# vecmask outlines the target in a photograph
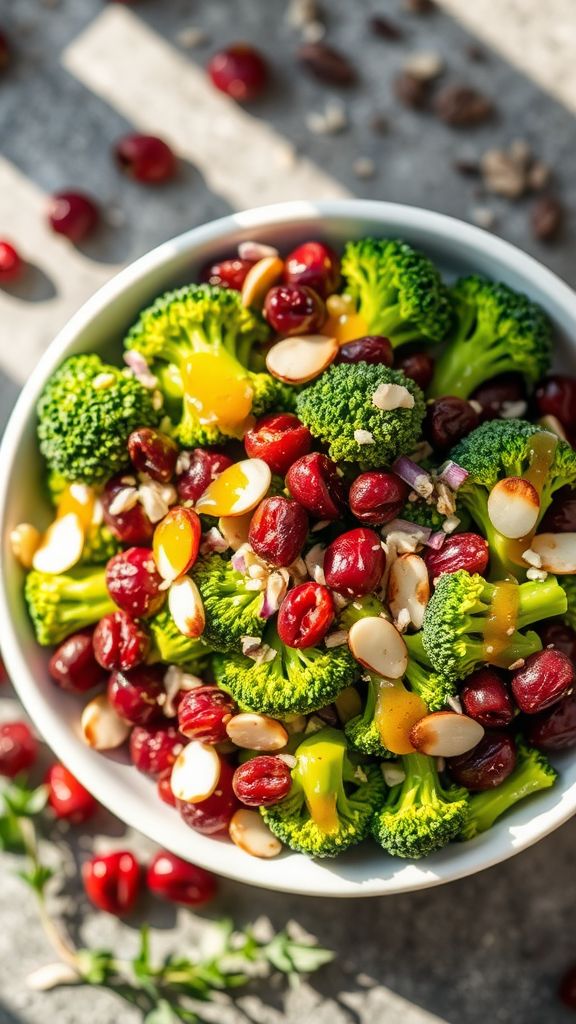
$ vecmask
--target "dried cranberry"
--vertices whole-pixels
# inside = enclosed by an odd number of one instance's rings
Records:
[[[239,102],[249,102],[259,97],[265,89],[269,78],[268,67],[264,58],[254,47],[243,43],[237,43],[215,54],[211,59],[208,66],[208,73],[215,87]]]
[[[249,541],[255,552],[271,564],[278,567],[291,565],[300,554],[308,534],[308,515],[299,503],[281,496],[274,496],[263,500],[256,510],[251,520],[249,532]]]
[[[216,452],[207,451],[199,447],[189,452],[183,452],[180,457],[181,471],[177,476],[175,482],[180,501],[188,501],[195,503],[205,491],[211,482],[227,468],[233,464],[233,460],[229,456]]]
[[[217,892],[217,881],[213,874],[166,851],[160,851],[155,855],[147,870],[146,881],[148,890],[158,897],[188,906],[199,906],[212,900]]]
[[[492,667],[478,669],[467,677],[460,691],[460,697],[464,711],[467,715],[477,721],[486,728],[502,728],[507,726],[512,722],[514,715],[514,707],[507,687],[502,676]]]
[[[520,710],[529,715],[541,712],[559,702],[573,685],[576,679],[576,671],[573,664],[567,656],[558,650],[547,649],[530,655],[523,666],[514,672],[511,683],[513,696]]]
[[[68,770],[63,764],[53,764],[46,774],[45,781],[48,791],[48,803],[58,819],[68,820],[75,824],[81,824],[90,819],[97,809],[98,805],[94,798]]]
[[[546,512],[539,527],[539,532],[566,533],[576,532],[576,491],[566,487],[556,492],[552,503]]]
[[[519,374],[511,372],[498,375],[485,382],[475,389],[471,398],[482,406],[481,418],[483,421],[500,417],[505,409],[506,403],[517,403],[526,401],[526,385],[523,377]]]
[[[559,751],[576,747],[576,694],[574,690],[550,709],[539,714],[531,716],[526,721],[524,730],[530,743],[539,749],[549,752]]]
[[[10,45],[7,37],[3,31],[0,31],[0,73],[8,66],[11,58]]]
[[[167,435],[153,428],[144,427],[133,431],[128,438],[128,452],[132,463],[137,471],[146,473],[153,479],[161,483],[168,483],[174,474],[179,450],[177,444]]]
[[[434,102],[434,108],[437,115],[446,123],[454,127],[470,127],[484,122],[492,117],[494,113],[494,105],[490,99],[474,88],[464,85],[451,84],[444,87],[436,96]]]
[[[109,702],[120,717],[135,725],[149,725],[162,719],[162,710],[160,699],[165,693],[164,684],[164,669],[159,666],[141,666],[128,672],[114,671],[110,677],[107,690]]]
[[[6,283],[11,283],[19,278],[24,267],[24,263],[16,248],[7,241],[0,240],[0,285]]]
[[[320,296],[309,287],[301,284],[283,284],[272,287],[267,293],[264,304],[264,316],[274,331],[283,335],[314,334],[318,333],[326,318],[326,312],[324,303]]]
[[[86,893],[93,904],[100,910],[119,916],[127,915],[132,911],[138,898],[141,882],[141,869],[134,855],[127,851],[118,851],[105,855],[95,855],[82,866],[82,877]]]
[[[390,367],[393,365],[393,350],[389,339],[383,336],[374,335],[357,338],[342,345],[339,350],[335,362],[340,363],[352,364],[362,362]]]
[[[150,639],[144,628],[125,611],[117,611],[103,617],[96,626],[92,639],[95,657],[98,663],[107,670],[117,669],[127,671],[134,668],[146,660],[150,647]]]
[[[284,262],[284,279],[287,283],[305,285],[312,289],[323,299],[337,290],[340,280],[340,261],[336,253],[328,246],[323,243],[315,241],[308,241],[297,247],[289,253]]]
[[[185,740],[176,728],[172,726],[136,726],[132,731],[130,738],[130,757],[132,762],[138,770],[153,776],[158,776],[172,766],[185,744]]]
[[[299,62],[315,77],[321,81],[330,84],[346,86],[353,85],[357,80],[357,73],[351,62],[339,51],[323,43],[319,42],[305,44],[299,48],[297,55]]]
[[[101,496],[104,522],[116,539],[127,545],[145,545],[151,541],[154,527],[144,510],[143,506],[137,501],[123,511],[111,511],[114,507],[115,500],[121,492],[127,489],[136,487],[136,480],[128,474],[118,474],[108,481]]]
[[[253,758],[237,768],[234,774],[233,783],[234,793],[244,805],[256,807],[273,805],[286,797],[291,789],[292,779],[290,770],[285,762],[279,757],[262,755]]]
[[[65,236],[73,242],[77,243],[83,240],[95,230],[100,218],[98,208],[91,198],[79,192],[65,192],[56,194],[51,197],[48,213],[48,220],[53,231]]]
[[[259,458],[265,461],[273,472],[284,476],[296,460],[308,454],[312,446],[312,436],[308,428],[301,423],[297,416],[289,413],[271,413],[256,421],[255,425],[248,430],[244,438],[244,443],[247,455],[251,458]]]
[[[571,660],[573,664],[576,664],[576,631],[566,623],[559,619],[551,619],[544,622],[538,623],[535,627],[542,641],[544,647],[552,646],[565,654]]]
[[[539,197],[535,202],[531,211],[530,220],[533,234],[536,239],[546,242],[555,240],[560,234],[566,219],[565,209],[562,203],[557,197],[549,195]]]
[[[444,573],[452,573],[462,569],[470,573],[484,574],[487,568],[489,559],[489,547],[487,541],[479,535],[474,533],[464,533],[448,536],[441,548],[437,550],[427,548],[424,557],[431,579],[435,580]]]
[[[396,368],[402,370],[406,376],[415,381],[421,389],[426,390],[430,385],[434,371],[434,361],[428,353],[422,352],[416,352],[399,356],[395,361]]]
[[[512,773],[516,764],[516,748],[513,738],[506,732],[487,731],[478,745],[470,751],[462,755],[448,759],[448,767],[450,775],[455,782],[473,792],[482,791],[497,787]]]
[[[51,677],[61,689],[76,693],[84,693],[103,681],[103,672],[94,655],[93,642],[93,636],[91,631],[82,631],[67,638],[56,650],[50,658],[48,669]]]
[[[161,588],[162,580],[156,569],[150,550],[146,548],[132,547],[116,555],[108,562],[106,569],[106,583],[111,598],[121,609],[137,617],[146,617],[155,614],[164,602],[166,594]]]
[[[174,177],[177,167],[177,160],[171,148],[160,138],[153,136],[138,134],[129,134],[120,139],[115,147],[115,157],[120,168],[137,181],[149,184],[156,184],[164,182]]]
[[[390,472],[371,471],[362,474],[355,479],[350,489],[349,496],[350,509],[355,517],[364,523],[372,525],[381,525],[396,518],[407,500],[409,492],[408,486],[398,477]]]
[[[286,476],[286,484],[293,497],[313,516],[319,519],[337,519],[345,509],[345,491],[335,463],[325,455],[317,452],[313,452],[298,459],[290,468]]]
[[[23,721],[13,721],[0,724],[0,776],[13,778],[32,767],[37,758],[38,744],[27,723]]]
[[[371,593],[378,587],[386,565],[386,558],[378,534],[364,526],[340,534],[326,549],[323,566],[326,584],[340,593],[354,597],[358,597]]]
[[[396,75],[393,85],[395,94],[398,100],[406,107],[413,109],[421,110],[428,106],[431,93],[431,81],[416,76],[405,70]]]
[[[387,41],[397,41],[403,38],[403,30],[395,23],[388,18],[382,15],[372,15],[369,20],[369,28],[373,34]]]
[[[178,801],[177,806],[184,821],[188,826],[205,835],[214,835],[227,830],[230,820],[238,806],[238,801],[233,790],[233,769],[226,761],[222,761],[220,776],[217,788],[213,794],[207,799],[195,804]]]
[[[281,604],[277,622],[278,633],[283,643],[292,648],[301,649],[315,646],[320,643],[328,631],[335,618],[335,610],[332,596],[326,586],[313,582],[306,582],[290,590]]]
[[[423,428],[424,436],[435,450],[442,453],[446,452],[479,425],[480,420],[477,412],[468,401],[454,396],[448,396],[437,399],[428,405]]]
[[[560,374],[553,374],[548,377],[540,384],[536,390],[535,396],[538,412],[541,416],[552,415],[558,419],[565,428],[573,429],[576,422],[576,377]]]
[[[189,738],[213,744],[227,740],[226,727],[235,711],[235,704],[229,696],[215,686],[204,685],[192,689],[184,693],[179,703],[178,710],[178,724],[180,732]]]
[[[201,275],[202,280],[214,286],[227,287],[237,291],[241,291],[248,272],[254,265],[255,261],[236,257],[216,262],[205,267]]]

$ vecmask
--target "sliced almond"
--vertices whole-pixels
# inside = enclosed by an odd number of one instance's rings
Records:
[[[430,587],[428,571],[424,560],[416,554],[409,553],[400,555],[392,564],[388,578],[387,593],[387,602],[396,621],[403,624],[407,614],[409,618],[407,624],[411,623],[418,631],[422,626],[425,612],[430,596]]]
[[[247,853],[253,856],[266,859],[272,858],[280,854],[282,850],[282,844],[271,832],[258,812],[249,810],[237,810],[229,823],[229,834],[231,839],[236,845]]]
[[[184,576],[172,583],[168,592],[168,606],[173,619],[179,631],[185,636],[193,639],[201,636],[205,626],[205,613],[201,595],[195,582],[189,576]]]
[[[484,729],[480,724],[468,716],[451,711],[444,711],[431,714],[419,720],[412,728],[409,735],[411,743],[420,752],[431,756],[452,757],[461,755],[474,748],[480,741],[484,734]]]
[[[220,776],[221,764],[220,759],[214,747],[194,740],[184,746],[173,766],[170,781],[171,790],[176,799],[189,803],[199,803],[211,796],[216,789]]]
[[[246,543],[248,543],[250,523],[253,515],[253,511],[240,516],[220,516],[218,524],[219,530],[231,549],[235,552]]]
[[[247,306],[261,307],[269,289],[280,280],[284,269],[284,263],[279,257],[270,255],[261,259],[250,268],[244,281],[241,292],[242,304]]]
[[[265,715],[254,713],[241,713],[232,717],[225,728],[229,738],[237,747],[262,751],[274,751],[282,749],[288,741],[288,732],[280,722]]]
[[[87,745],[96,750],[104,751],[117,748],[125,742],[132,728],[131,724],[120,718],[109,702],[106,694],[100,694],[94,698],[84,707],[80,721],[82,735]]]
[[[540,500],[536,490],[532,484],[520,477],[509,477],[498,482],[492,489],[488,498],[488,515],[493,526],[505,537],[511,539],[517,539],[527,536],[536,526],[540,510]]]
[[[34,556],[41,543],[41,535],[38,529],[30,523],[21,523],[12,530],[9,537],[11,549],[15,557],[24,568],[28,569],[32,568]]]
[[[556,574],[569,574],[576,573],[576,533],[545,533],[537,535],[533,538],[530,549],[540,557],[540,569]]]
[[[391,622],[379,617],[366,617],[355,622],[350,629],[348,636],[348,643],[353,657],[372,672],[380,676],[396,680],[405,674],[408,662],[407,647],[401,635]]]
[[[266,357],[266,364],[269,374],[289,384],[302,384],[319,376],[334,360],[339,350],[339,346],[336,338],[323,335],[301,335],[285,338],[272,346]]]
[[[248,240],[238,244],[238,254],[240,258],[252,261],[259,261],[268,257],[278,257],[278,251],[275,247],[256,241]]]
[[[197,512],[219,517],[242,516],[255,509],[265,496],[271,484],[271,472],[269,466],[261,459],[253,458],[237,462],[223,471],[207,488],[197,501],[195,507]]]
[[[50,574],[58,574],[64,572],[77,564],[81,557],[84,543],[84,531],[79,516],[74,513],[68,513],[52,523],[44,535],[40,545],[35,552],[32,561],[33,569]]]
[[[201,534],[201,524],[198,516],[193,510],[180,506],[171,509],[155,529],[153,539],[153,554],[158,572],[163,579],[171,582],[186,572],[194,562],[198,554]]]

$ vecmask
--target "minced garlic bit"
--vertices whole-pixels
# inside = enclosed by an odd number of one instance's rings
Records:
[[[502,402],[500,410],[500,417],[504,419],[513,419],[522,418],[525,416],[527,409],[527,402],[523,400],[519,400],[515,401],[506,401]]]
[[[526,576],[528,580],[535,581],[542,581],[546,580],[548,576],[548,572],[542,569],[533,567],[526,572]]]
[[[522,553],[522,558],[526,563],[534,568],[539,569],[542,567],[542,559],[539,553],[530,549],[528,549]]]
[[[127,486],[120,489],[115,495],[109,507],[109,513],[113,516],[119,515],[134,508],[138,502],[139,496],[136,487]]]
[[[102,390],[107,389],[113,385],[116,379],[115,375],[109,372],[102,372],[94,377],[92,381],[92,385],[95,390]]]
[[[453,515],[450,516],[443,522],[442,527],[443,532],[449,534],[453,532],[459,525],[461,521],[459,517]]]
[[[268,645],[262,642],[259,637],[241,636],[241,643],[242,653],[258,664],[270,662],[276,657],[276,651]]]
[[[358,445],[368,445],[374,443],[374,439],[373,435],[370,431],[363,429],[355,429],[354,432],[354,439]]]
[[[447,704],[458,714],[463,714],[463,708],[460,699],[456,696],[449,696],[447,700]]]
[[[402,767],[398,764],[387,762],[383,762],[380,766],[385,783],[390,787],[398,785],[405,781],[406,774]]]
[[[372,404],[382,411],[389,411],[401,408],[411,409],[415,406],[415,401],[413,396],[405,386],[395,384],[381,383],[372,396]]]
[[[325,636],[325,644],[326,648],[334,648],[346,644],[348,635],[347,630],[339,630]]]
[[[514,671],[521,668],[525,665],[525,659],[519,657],[515,662],[508,666],[508,671]]]

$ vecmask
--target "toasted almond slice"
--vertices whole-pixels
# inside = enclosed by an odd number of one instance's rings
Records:
[[[540,500],[537,492],[532,484],[520,477],[508,477],[498,482],[492,489],[488,498],[488,515],[493,526],[505,537],[511,539],[517,539],[527,536],[535,527],[538,519],[540,508]]]
[[[30,523],[21,523],[12,530],[9,538],[12,551],[15,557],[23,567],[28,569],[32,568],[34,556],[41,543],[41,535],[38,529]]]
[[[172,583],[168,592],[168,604],[170,612],[179,631],[185,636],[193,639],[201,636],[205,626],[205,614],[202,599],[196,583],[189,576],[183,576]]]
[[[220,516],[218,524],[219,530],[231,549],[236,551],[244,544],[248,542],[250,524],[253,516],[253,511],[240,516]]]
[[[572,532],[565,533],[543,533],[535,536],[532,541],[531,548],[541,559],[541,569],[560,575],[576,573],[576,533]]]
[[[430,596],[430,587],[428,571],[425,562],[420,556],[412,553],[399,555],[392,565],[388,576],[387,601],[393,616],[398,623],[402,622],[408,613],[410,623],[418,630],[422,627],[425,612]]]
[[[280,280],[284,269],[284,262],[277,256],[268,256],[261,259],[250,268],[244,281],[241,292],[242,304],[247,306],[261,307],[269,289]]]
[[[79,516],[74,513],[69,513],[51,523],[43,537],[40,545],[34,553],[32,564],[34,569],[50,574],[59,574],[76,565],[81,556],[84,543],[84,532]]]
[[[271,832],[258,812],[244,809],[235,812],[229,824],[229,834],[232,841],[240,848],[252,856],[268,859],[279,855],[282,850],[282,844]]]
[[[266,495],[271,483],[271,472],[269,467],[262,459],[254,458],[238,462],[224,470],[207,488],[196,503],[196,512],[220,517],[243,516],[254,509]]]
[[[474,748],[480,741],[484,734],[484,729],[480,724],[468,716],[451,711],[444,711],[431,714],[419,720],[412,728],[409,735],[411,743],[419,752],[433,756],[452,757],[461,755]]]
[[[404,675],[408,662],[407,647],[401,635],[392,623],[381,617],[366,617],[353,624],[348,635],[348,644],[354,658],[371,671],[382,677],[397,679]]]
[[[198,516],[193,510],[180,506],[171,509],[155,529],[153,539],[153,551],[155,563],[161,577],[171,582],[187,571],[197,558],[201,535],[201,524]]]
[[[83,739],[92,749],[104,751],[117,748],[127,739],[132,727],[128,722],[120,718],[109,702],[106,694],[100,694],[94,698],[84,707],[80,722]]]
[[[282,724],[278,721],[265,715],[247,712],[238,714],[232,717],[225,728],[229,738],[237,747],[248,749],[264,751],[274,751],[282,749],[288,741],[288,733]]]
[[[333,361],[338,353],[339,347],[336,338],[318,334],[293,336],[283,339],[271,347],[266,358],[266,365],[270,374],[284,382],[295,385],[304,383],[313,379],[323,372]]]
[[[199,803],[211,796],[216,789],[220,777],[221,765],[220,759],[214,747],[193,739],[192,741],[184,746],[173,765],[170,780],[171,790],[176,799],[188,803]]]

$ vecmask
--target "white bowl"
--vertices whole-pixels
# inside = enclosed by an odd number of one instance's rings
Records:
[[[271,861],[255,860],[232,844],[205,837],[189,829],[174,810],[158,800],[153,782],[132,768],[122,756],[104,756],[86,748],[79,734],[79,704],[77,698],[59,691],[47,676],[47,653],[36,645],[22,598],[22,572],[9,550],[8,533],[17,522],[49,518],[40,495],[41,464],[35,441],[35,403],[46,380],[63,359],[72,353],[96,350],[120,358],[122,335],[143,305],[168,288],[192,279],[205,261],[233,252],[240,241],[254,238],[277,245],[284,251],[309,238],[323,238],[338,247],[351,238],[372,234],[399,237],[426,251],[448,275],[480,272],[525,291],[546,309],[558,329],[557,363],[563,367],[576,362],[576,295],[550,271],[503,240],[451,218],[411,207],[368,201],[345,200],[322,203],[295,202],[266,207],[230,216],[192,230],[158,247],[116,276],[81,308],[50,346],[22,392],[6,430],[0,454],[0,526],[2,541],[0,596],[1,642],[6,665],[25,707],[52,749],[98,800],[121,819],[180,856],[235,879],[275,890],[339,897],[379,895],[421,889],[470,875],[513,856],[564,823],[576,811],[576,754],[559,756],[560,779],[554,788],[521,804],[492,830],[467,844],[456,844],[418,864],[391,858],[369,842],[334,861],[313,861],[291,852]]]

